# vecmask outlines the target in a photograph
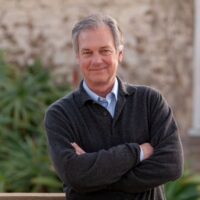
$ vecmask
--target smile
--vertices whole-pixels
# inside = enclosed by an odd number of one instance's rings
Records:
[[[104,70],[108,67],[103,67],[99,68],[91,68],[90,71],[99,71]]]

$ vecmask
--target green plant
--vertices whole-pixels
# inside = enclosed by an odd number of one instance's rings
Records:
[[[188,171],[186,171],[183,176],[183,177],[178,180],[173,182],[169,182],[165,187],[167,200],[200,200],[200,175],[194,174]]]
[[[42,125],[41,124],[46,106],[48,105],[56,99],[61,96],[61,88],[56,87],[52,82],[49,75],[48,71],[43,69],[41,63],[37,61],[31,66],[23,70],[23,71],[15,66],[5,64],[0,66],[2,74],[2,79],[0,82],[0,87],[1,91],[0,96],[0,103],[1,115],[5,117],[12,118],[12,122],[6,125],[15,130],[21,131],[21,134],[32,134],[38,124]],[[1,64],[6,62],[0,62]],[[62,94],[64,92],[62,89]]]
[[[1,159],[0,168],[4,173],[0,178],[3,178],[0,182],[1,189],[5,189],[6,191],[13,192],[11,191],[20,192],[33,192],[44,191],[42,192],[49,191],[60,191],[61,187],[61,183],[56,176],[52,168],[46,149],[47,149],[46,145],[46,141],[43,134],[34,140],[32,137],[28,136],[23,140],[17,133],[13,133],[13,135],[9,134],[2,134],[0,144],[1,144],[1,148],[0,161]]]
[[[0,192],[50,192],[61,191],[61,183],[55,174],[51,163],[48,156],[45,133],[43,126],[44,113],[49,105],[58,98],[65,95],[70,89],[69,85],[63,86],[54,84],[48,71],[44,69],[41,62],[37,61],[32,65],[22,69],[6,62],[4,54],[0,52],[0,115]]]

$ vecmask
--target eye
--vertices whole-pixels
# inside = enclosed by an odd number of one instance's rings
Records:
[[[84,51],[83,50],[82,55],[86,57],[92,55],[92,52],[90,51]]]
[[[111,55],[112,54],[112,50],[108,49],[102,49],[101,52],[101,54],[106,56],[107,55]]]

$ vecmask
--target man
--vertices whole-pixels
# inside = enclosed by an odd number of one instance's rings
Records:
[[[55,168],[60,178],[64,183],[67,200],[149,200],[165,200],[163,188],[163,184],[169,181],[175,180],[181,176],[183,169],[183,162],[182,149],[176,125],[170,108],[160,94],[155,90],[148,87],[132,85],[122,82],[117,76],[117,68],[123,57],[123,43],[122,34],[115,20],[107,16],[95,15],[91,15],[77,23],[73,29],[72,36],[76,57],[83,75],[83,80],[80,85],[79,89],[62,98],[51,105],[46,113],[45,124],[47,132],[50,151]]]

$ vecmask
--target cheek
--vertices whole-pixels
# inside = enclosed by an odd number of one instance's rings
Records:
[[[79,63],[79,65],[82,71],[84,70],[88,70],[87,69],[90,63],[89,60],[83,59],[85,60],[80,60]]]
[[[111,67],[112,65],[112,70],[116,70],[118,65],[118,60],[115,58],[113,58],[110,62]]]
[[[104,60],[105,62],[106,63],[111,66],[117,65],[116,64],[116,59],[113,57],[108,57]]]

